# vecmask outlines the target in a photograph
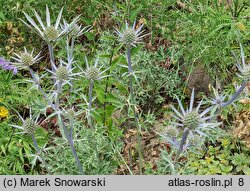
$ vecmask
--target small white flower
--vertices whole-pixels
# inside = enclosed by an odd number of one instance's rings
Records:
[[[126,23],[126,27],[124,31],[122,32],[121,32],[117,29],[115,29],[116,34],[119,36],[119,41],[123,43],[124,45],[129,47],[132,46],[136,47],[136,43],[137,44],[141,43],[142,40],[147,34],[142,35],[145,30],[142,30],[143,24],[141,25],[136,29],[135,28],[135,21],[132,27],[129,27],[127,21]]]
[[[18,63],[14,63],[14,65],[15,65],[20,69],[24,69],[28,68],[39,61],[41,59],[40,54],[39,52],[35,57],[33,56],[34,50],[34,49],[30,52],[29,53],[25,47],[24,46],[24,51],[18,54],[16,53],[13,54],[17,57],[11,57]]]
[[[213,128],[219,125],[221,123],[211,123],[207,121],[214,117],[215,116],[209,116],[205,117],[207,113],[211,110],[211,107],[207,108],[207,109],[200,113],[199,114],[199,110],[202,104],[202,101],[200,101],[199,106],[198,104],[197,108],[193,108],[194,100],[194,89],[193,89],[191,97],[189,109],[188,107],[186,111],[185,111],[180,101],[177,96],[177,99],[178,103],[181,110],[181,112],[177,111],[175,107],[171,106],[171,107],[174,111],[176,115],[173,115],[173,117],[179,122],[173,122],[173,124],[180,127],[187,128],[189,129],[191,133],[194,132],[196,132],[201,135],[205,136],[207,135],[200,130],[204,130],[208,128]]]

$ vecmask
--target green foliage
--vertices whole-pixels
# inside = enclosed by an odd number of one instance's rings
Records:
[[[104,127],[96,127],[95,131],[85,128],[80,130],[81,126],[78,126],[76,131],[78,136],[75,140],[75,144],[76,150],[79,155],[80,160],[84,167],[86,175],[101,174],[110,174],[115,172],[117,166],[120,162],[117,157],[117,153],[122,148],[122,144],[116,137],[116,141],[112,140],[112,137],[106,136],[108,130]],[[52,142],[58,146],[48,151],[47,158],[49,164],[51,168],[52,174],[78,174],[79,172],[75,164],[75,162],[68,145],[64,140],[57,138]],[[95,154],[98,153],[98,155]]]
[[[245,44],[249,43],[249,20],[246,15],[249,11],[249,3],[241,0],[235,0],[229,5],[215,1],[185,1],[188,9],[178,7],[175,0],[166,1],[158,0],[138,0],[122,1],[110,0],[106,1],[94,0],[38,1],[30,0],[0,0],[2,7],[0,11],[0,56],[10,57],[13,51],[18,52],[20,46],[34,47],[36,51],[42,50],[43,62],[32,69],[41,76],[45,73],[44,66],[48,60],[46,45],[18,19],[24,19],[23,10],[34,17],[32,9],[37,10],[44,21],[45,15],[45,5],[47,4],[51,11],[52,21],[64,5],[63,17],[68,21],[77,15],[81,14],[79,24],[90,25],[92,29],[75,41],[74,60],[82,69],[86,68],[84,57],[87,56],[90,61],[95,60],[98,54],[104,69],[110,67],[106,73],[110,76],[94,84],[92,109],[91,116],[96,126],[96,130],[88,129],[86,117],[88,105],[89,80],[85,79],[74,81],[72,89],[67,85],[63,87],[59,108],[66,111],[73,106],[80,114],[73,120],[63,116],[68,129],[73,128],[74,145],[85,170],[86,174],[108,174],[115,173],[116,168],[125,161],[120,161],[125,129],[131,128],[130,124],[133,118],[132,111],[133,106],[128,98],[129,94],[126,60],[122,46],[117,46],[117,40],[112,33],[114,27],[122,27],[127,19],[130,25],[136,20],[144,24],[146,33],[151,32],[145,39],[148,49],[144,49],[142,44],[132,49],[132,63],[136,78],[134,89],[136,98],[139,122],[143,130],[150,130],[156,121],[156,117],[161,111],[163,104],[167,103],[177,96],[183,96],[183,77],[187,77],[192,70],[194,65],[200,65],[208,70],[213,80],[217,75],[222,83],[233,77],[235,73],[231,50],[238,48],[238,40]],[[34,146],[30,136],[17,134],[17,130],[10,129],[9,124],[16,124],[17,111],[26,118],[29,114],[30,107],[37,113],[44,114],[40,116],[57,131],[58,121],[54,120],[47,112],[47,105],[41,94],[37,93],[37,87],[29,80],[22,80],[31,76],[25,71],[19,72],[17,76],[0,70],[0,104],[8,109],[10,117],[0,121],[0,174],[42,174],[47,173],[41,164],[36,159]],[[218,139],[215,131],[209,133],[208,139],[210,144],[206,151],[201,153],[198,147],[182,154],[183,160],[175,167],[172,160],[175,155],[175,150],[163,150],[156,171],[152,168],[151,164],[146,164],[146,174],[174,174],[177,168],[181,168],[181,174],[250,174],[249,159],[249,151],[243,144],[228,137]],[[67,141],[56,134],[50,142],[46,132],[40,128],[35,134],[40,148],[48,144],[49,150],[43,153],[53,174],[75,174],[79,173]],[[56,61],[60,58],[66,61],[67,51],[60,49],[66,45],[64,39],[55,45],[54,49]],[[53,97],[54,83],[50,78],[43,78],[40,83],[49,97]],[[221,113],[230,125],[234,107],[229,107]],[[224,88],[229,96],[235,91],[232,86]],[[81,72],[78,67],[73,72]]]
[[[182,94],[180,90],[181,88],[181,79],[178,73],[178,68],[167,69],[160,65],[161,58],[158,58],[158,53],[153,53],[146,51],[141,51],[134,56],[136,57],[134,61],[136,65],[135,70],[139,71],[137,83],[135,87],[136,91],[136,99],[143,111],[156,111],[160,109],[163,103],[167,101],[167,99],[171,99],[178,95],[178,96]],[[164,54],[168,54],[167,52]]]
[[[186,165],[181,169],[180,174],[187,174],[212,175],[217,174],[221,175],[232,174],[244,174],[249,175],[250,169],[249,159],[250,155],[249,149],[243,143],[239,141],[235,141],[231,136],[225,136],[217,141],[217,143],[208,146],[207,150],[197,155],[197,153],[193,153],[189,154],[187,159],[188,161]]]
[[[18,132],[14,129],[11,129],[7,124],[12,122],[9,120],[0,123],[0,132],[1,136],[0,143],[0,174],[3,175],[9,174],[10,175],[14,175],[19,174],[23,175],[28,174],[38,174],[42,173],[43,169],[37,162],[32,169],[31,163],[33,159],[32,155],[35,151],[32,140],[30,136],[25,136],[16,133]],[[47,137],[47,133],[41,128],[36,131],[35,135],[39,146],[42,147],[46,144],[48,140]]]
[[[169,151],[169,149],[163,149],[165,150],[161,150],[161,155],[159,160],[157,164],[157,169],[156,173],[159,174],[173,174],[171,175],[175,174],[176,168],[174,164],[173,157],[174,159],[174,150]]]

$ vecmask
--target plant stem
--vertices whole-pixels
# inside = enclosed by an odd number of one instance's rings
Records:
[[[59,111],[59,106],[60,102],[59,104],[60,100],[60,96],[62,89],[61,90],[62,85],[62,81],[59,81],[57,84],[57,88],[56,92],[57,96],[56,94],[55,108],[56,111]]]
[[[133,111],[134,115],[135,122],[137,129],[137,138],[138,144],[139,162],[139,166],[140,174],[142,174],[142,163],[143,157],[141,145],[141,129],[138,118],[135,108],[135,103],[133,91],[133,71],[131,63],[131,50],[129,46],[127,49],[127,60],[128,64],[129,78],[129,85],[131,101]]]
[[[89,127],[92,129],[94,129],[94,127],[92,121],[91,111],[92,107],[93,91],[94,81],[92,80],[90,80],[89,89],[89,96],[88,111],[89,112],[87,118]],[[97,160],[97,168],[99,172],[100,161],[99,156],[97,145],[98,144],[93,143],[96,156]],[[91,143],[92,141],[93,140],[95,139],[91,139]]]
[[[103,124],[105,124],[106,120],[106,107],[107,103],[106,101],[108,89],[110,73],[110,68],[108,71],[108,76],[106,80],[105,90],[104,97],[105,101],[103,105],[104,115],[103,120]],[[109,62],[109,67],[111,67],[112,62],[114,54],[115,43],[114,42],[113,46]]]
[[[90,127],[90,128],[94,129],[92,122],[91,113],[92,105],[93,91],[94,81],[92,80],[90,80],[89,89],[89,97],[88,110],[89,114],[88,112],[88,123]]]
[[[45,166],[47,171],[48,171],[49,174],[51,174],[47,164],[44,159],[42,155],[41,157],[42,153],[43,152],[39,152],[41,151],[38,146],[36,139],[34,135],[34,133],[31,134],[31,135],[36,151],[36,152],[40,157],[42,162]]]
[[[48,43],[48,46],[50,57],[51,69],[54,73],[55,71],[55,60],[53,48],[53,45],[49,44]]]
[[[237,91],[231,98],[230,100],[224,103],[223,103],[221,107],[223,108],[227,106],[233,102],[241,93],[244,89],[246,87],[247,83],[248,82],[244,81],[243,82],[240,87]]]
[[[51,102],[46,94],[43,90],[41,86],[39,81],[37,79],[35,75],[33,70],[29,67],[29,70],[32,77],[34,81],[38,87],[39,90],[42,94],[45,99],[51,107],[52,109],[56,109],[55,108],[54,104],[51,103],[53,102]]]
[[[61,113],[59,105],[60,101],[60,95],[62,90],[61,85],[62,87],[62,81],[59,81],[57,84],[57,94],[55,106],[55,112],[59,113],[58,114],[58,120],[60,125],[60,121],[63,128],[63,130],[67,140],[68,140],[71,150],[72,153],[74,157],[81,174],[84,174],[84,172],[80,162],[74,146],[73,138],[68,131],[64,122],[60,114]]]
[[[59,121],[60,121],[63,128],[64,134],[65,134],[70,146],[71,150],[76,162],[81,174],[84,174],[84,172],[78,156],[75,149],[73,139],[74,138],[70,136],[67,129],[65,124],[59,112],[58,115]]]
[[[187,128],[185,128],[184,131],[182,138],[180,143],[179,148],[176,154],[174,161],[174,165],[175,165],[179,157],[179,156],[181,153],[183,149],[183,147],[186,141],[187,137],[189,133],[189,129]]]

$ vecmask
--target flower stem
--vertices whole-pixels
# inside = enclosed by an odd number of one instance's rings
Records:
[[[45,99],[52,108],[52,109],[56,109],[55,108],[54,104],[51,103],[53,102],[51,102],[46,94],[43,90],[40,84],[40,83],[36,77],[33,70],[29,67],[29,70],[32,77],[34,81],[38,87],[39,90],[42,94]]]
[[[65,134],[71,149],[71,151],[74,157],[76,162],[81,174],[84,174],[84,172],[78,156],[75,149],[73,139],[73,137],[69,135],[68,131],[64,122],[60,114],[61,113],[58,113],[59,123],[60,121],[63,128],[64,134]]]
[[[246,87],[247,83],[248,82],[244,81],[243,82],[240,87],[237,91],[231,98],[230,100],[224,103],[223,103],[221,107],[223,108],[231,104],[241,93],[244,89]]]
[[[84,174],[83,168],[82,167],[78,156],[75,149],[73,140],[73,136],[71,136],[71,133],[69,133],[63,120],[60,114],[61,113],[59,105],[60,101],[60,95],[62,90],[61,85],[62,87],[62,81],[59,81],[57,84],[57,94],[55,106],[55,112],[59,113],[58,114],[58,116],[59,126],[61,122],[61,124],[64,132],[65,137],[66,135],[66,139],[67,139],[71,149],[71,151],[74,157],[81,174]]]
[[[89,98],[88,109],[88,113],[89,111],[87,118],[88,116],[88,123],[90,127],[90,128],[94,129],[92,122],[91,113],[92,106],[93,92],[94,81],[92,80],[90,80],[89,89]]]
[[[68,64],[70,71],[72,68],[73,61],[74,55],[73,57],[74,49],[75,38],[73,36],[70,40],[69,36],[67,36],[67,43],[66,41],[67,45],[66,47],[67,53]],[[71,88],[70,89],[71,93],[73,90],[73,81],[74,80],[70,79],[70,84],[72,84]],[[70,43],[70,47],[69,45]]]
[[[50,55],[51,69],[54,73],[55,71],[55,60],[53,48],[53,45],[49,44],[48,45],[49,53]]]
[[[95,129],[94,128],[92,121],[91,111],[92,107],[93,91],[94,81],[92,80],[90,80],[89,89],[89,96],[88,111],[89,112],[87,116],[88,124],[91,129]],[[96,153],[97,163],[97,167],[99,173],[100,162],[98,150],[97,144],[93,143],[94,147],[95,155]],[[92,142],[92,140],[95,140],[93,139],[89,140]]]
[[[38,146],[36,139],[34,135],[34,133],[32,133],[31,135],[36,151],[36,152],[40,157],[42,162],[45,166],[48,173],[51,174],[47,164],[44,159],[43,156],[40,155],[42,154],[41,151]]]
[[[187,137],[189,133],[189,129],[187,128],[185,128],[184,131],[182,138],[180,143],[179,148],[176,154],[174,161],[174,165],[175,165],[179,157],[179,156],[183,150],[183,147],[186,141]]]
[[[94,128],[92,121],[91,113],[92,105],[93,97],[93,93],[94,81],[92,80],[90,80],[89,85],[89,97],[88,112],[89,112],[87,116],[88,124],[91,129],[95,129]],[[100,161],[98,151],[97,144],[93,143],[94,144],[94,148],[97,160],[97,169],[99,170],[100,165]]]
[[[131,50],[129,46],[127,49],[127,60],[128,64],[129,78],[129,86],[131,101],[133,111],[134,115],[135,122],[137,129],[137,138],[138,144],[139,162],[139,166],[140,174],[142,174],[142,163],[143,157],[141,145],[141,129],[138,118],[135,108],[135,103],[133,91],[133,71],[131,63]]]
[[[62,81],[59,81],[57,84],[56,97],[55,106],[55,110],[57,110],[58,112],[59,108],[60,100],[60,96],[62,89]]]

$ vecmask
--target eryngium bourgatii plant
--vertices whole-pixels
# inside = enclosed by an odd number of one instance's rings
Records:
[[[171,106],[171,107],[175,113],[176,114],[172,116],[176,119],[176,122],[172,122],[175,126],[183,128],[184,133],[183,134],[180,145],[175,158],[174,163],[176,163],[180,154],[182,151],[188,135],[190,133],[193,138],[193,133],[197,133],[201,136],[207,136],[204,130],[210,129],[220,125],[221,124],[216,122],[211,124],[210,120],[216,116],[212,115],[207,116],[207,114],[211,111],[211,107],[208,108],[201,112],[199,112],[199,110],[202,104],[202,100],[200,102],[196,108],[194,108],[194,88],[192,91],[189,108],[188,107],[185,111],[184,108],[181,102],[177,96],[177,100],[181,111],[180,113],[174,106]]]
[[[46,21],[45,25],[38,13],[34,10],[33,9],[37,22],[38,20],[39,25],[37,25],[37,24],[27,13],[23,12],[25,16],[29,23],[29,24],[23,20],[21,19],[22,22],[26,25],[34,32],[39,36],[48,44],[52,44],[59,40],[70,32],[73,29],[71,29],[77,21],[79,17],[76,17],[73,21],[73,22],[69,24],[62,30],[61,31],[60,24],[62,16],[63,9],[62,7],[57,17],[55,24],[52,24],[51,19],[50,12],[48,7],[46,4]]]
[[[136,47],[137,44],[142,43],[143,37],[147,36],[149,34],[143,34],[145,30],[142,30],[143,26],[144,25],[140,25],[136,30],[136,23],[135,21],[132,27],[129,26],[127,22],[126,23],[126,27],[124,31],[120,32],[119,30],[115,29],[115,31],[119,38],[119,41],[127,47],[131,47],[132,46]]]
[[[53,78],[55,82],[56,90],[53,94],[55,95],[54,114],[57,115],[58,121],[58,122],[62,135],[64,135],[70,146],[71,150],[81,174],[85,173],[84,172],[74,146],[73,136],[72,135],[73,123],[70,123],[70,131],[68,130],[64,121],[63,114],[64,113],[61,109],[60,104],[60,99],[62,92],[62,87],[66,84],[70,84],[68,85],[72,86],[72,80],[73,80],[77,79],[74,77],[78,76],[82,73],[73,73],[74,68],[71,68],[70,64],[65,62],[62,60],[60,60],[60,64],[58,67],[54,66],[54,72],[49,70],[47,70],[48,72],[52,74],[52,80]]]
[[[42,155],[42,149],[40,149],[37,143],[34,133],[37,128],[39,128],[40,124],[39,120],[39,116],[35,117],[32,114],[32,112],[30,108],[30,113],[29,117],[25,119],[18,113],[19,118],[22,120],[22,126],[14,125],[10,125],[13,127],[22,130],[21,134],[22,133],[24,133],[30,135],[32,138],[34,146],[36,150],[36,155],[35,153],[36,159],[38,159],[42,162],[46,169],[49,174],[50,172],[50,171],[47,164]]]
[[[80,76],[81,73],[75,73],[72,71],[76,68],[71,68],[68,63],[67,63],[61,59],[60,58],[60,62],[59,66],[55,66],[54,69],[55,72],[51,71],[52,70],[47,70],[48,72],[52,74],[52,80],[53,78],[56,82],[55,85],[62,84],[60,85],[68,84],[72,87],[71,80],[75,80],[78,79],[74,77]]]
[[[236,66],[237,66],[240,73],[237,74],[242,80],[243,81],[241,85],[236,92],[228,101],[223,103],[222,105],[222,109],[223,108],[229,105],[234,102],[244,89],[250,82],[250,65],[248,64],[246,64],[244,51],[241,43],[240,43],[241,61],[241,63],[233,51],[232,53],[236,61]]]
[[[53,67],[54,72],[49,70],[46,71],[48,71],[52,74],[52,78],[55,79],[55,84],[56,90],[54,90],[53,94],[55,98],[55,103],[52,102],[43,89],[40,84],[39,76],[35,74],[35,72],[31,69],[31,65],[32,65],[37,62],[36,61],[40,59],[37,55],[35,58],[32,54],[29,54],[29,59],[25,60],[22,59],[23,54],[21,53],[20,55],[16,54],[17,58],[12,58],[19,62],[15,64],[21,69],[27,69],[29,70],[35,84],[38,89],[46,100],[48,104],[48,107],[51,107],[54,111],[54,113],[50,116],[55,115],[57,115],[58,121],[58,122],[62,135],[64,135],[69,143],[71,150],[81,174],[83,174],[83,169],[81,165],[75,149],[73,141],[73,137],[69,133],[64,121],[63,120],[62,113],[60,105],[60,96],[62,92],[62,85],[67,84],[71,85],[69,80],[75,79],[73,78],[81,73],[73,73],[73,69],[69,69],[69,65],[61,60],[60,59],[60,64],[58,67],[54,66]],[[26,49],[25,48],[25,53],[27,53]]]
[[[52,65],[52,72],[55,65],[55,61],[53,49],[53,45],[63,37],[70,33],[79,18],[79,16],[78,16],[69,24],[61,30],[60,23],[61,21],[63,8],[61,8],[54,25],[52,24],[51,19],[50,12],[48,7],[46,4],[46,24],[44,24],[41,18],[38,13],[34,10],[33,9],[37,22],[38,20],[39,25],[26,13],[24,11],[24,14],[29,23],[29,24],[23,20],[21,19],[22,22],[26,25],[34,32],[44,40],[47,44],[49,49],[51,65]]]
[[[36,63],[41,59],[40,54],[39,52],[35,57],[34,55],[33,57],[34,49],[30,52],[29,53],[25,47],[24,46],[24,51],[19,53],[20,54],[15,53],[13,54],[17,57],[12,57],[16,62],[17,63],[13,63],[20,69],[29,69],[32,65]]]
[[[86,68],[84,72],[81,68],[81,70],[84,75],[83,77],[87,78],[88,79],[90,84],[89,85],[89,93],[88,110],[87,114],[89,126],[92,128],[94,128],[92,123],[91,116],[92,105],[93,97],[93,93],[94,81],[100,80],[104,78],[110,76],[108,75],[104,75],[104,74],[109,68],[106,69],[102,71],[100,70],[103,68],[103,64],[102,66],[98,68],[99,61],[99,57],[97,57],[93,66],[90,66],[88,60],[86,56],[85,58]]]
[[[20,52],[19,54],[15,53],[13,54],[17,57],[12,57],[13,60],[15,60],[15,63],[13,63],[19,70],[26,69],[28,69],[32,77],[34,82],[36,85],[38,89],[42,94],[51,107],[54,108],[54,106],[42,88],[40,84],[39,79],[35,74],[31,67],[32,65],[36,63],[41,59],[40,54],[40,53],[35,56],[35,57],[33,56],[34,50],[34,49],[30,52],[29,53],[25,47],[24,48],[24,52]]]
[[[142,174],[142,163],[143,157],[141,145],[141,129],[136,111],[136,109],[133,91],[133,76],[135,76],[135,74],[133,71],[131,61],[131,49],[132,47],[136,47],[137,44],[142,43],[142,38],[149,34],[143,34],[145,30],[142,30],[143,26],[144,25],[140,25],[136,30],[136,23],[135,21],[132,27],[129,26],[127,22],[126,23],[126,28],[121,33],[119,30],[115,29],[115,31],[119,38],[119,40],[126,48],[127,54],[126,52],[128,67],[129,79],[129,83],[130,97],[133,111],[134,115],[135,122],[137,129],[138,144],[139,162],[140,174]]]

